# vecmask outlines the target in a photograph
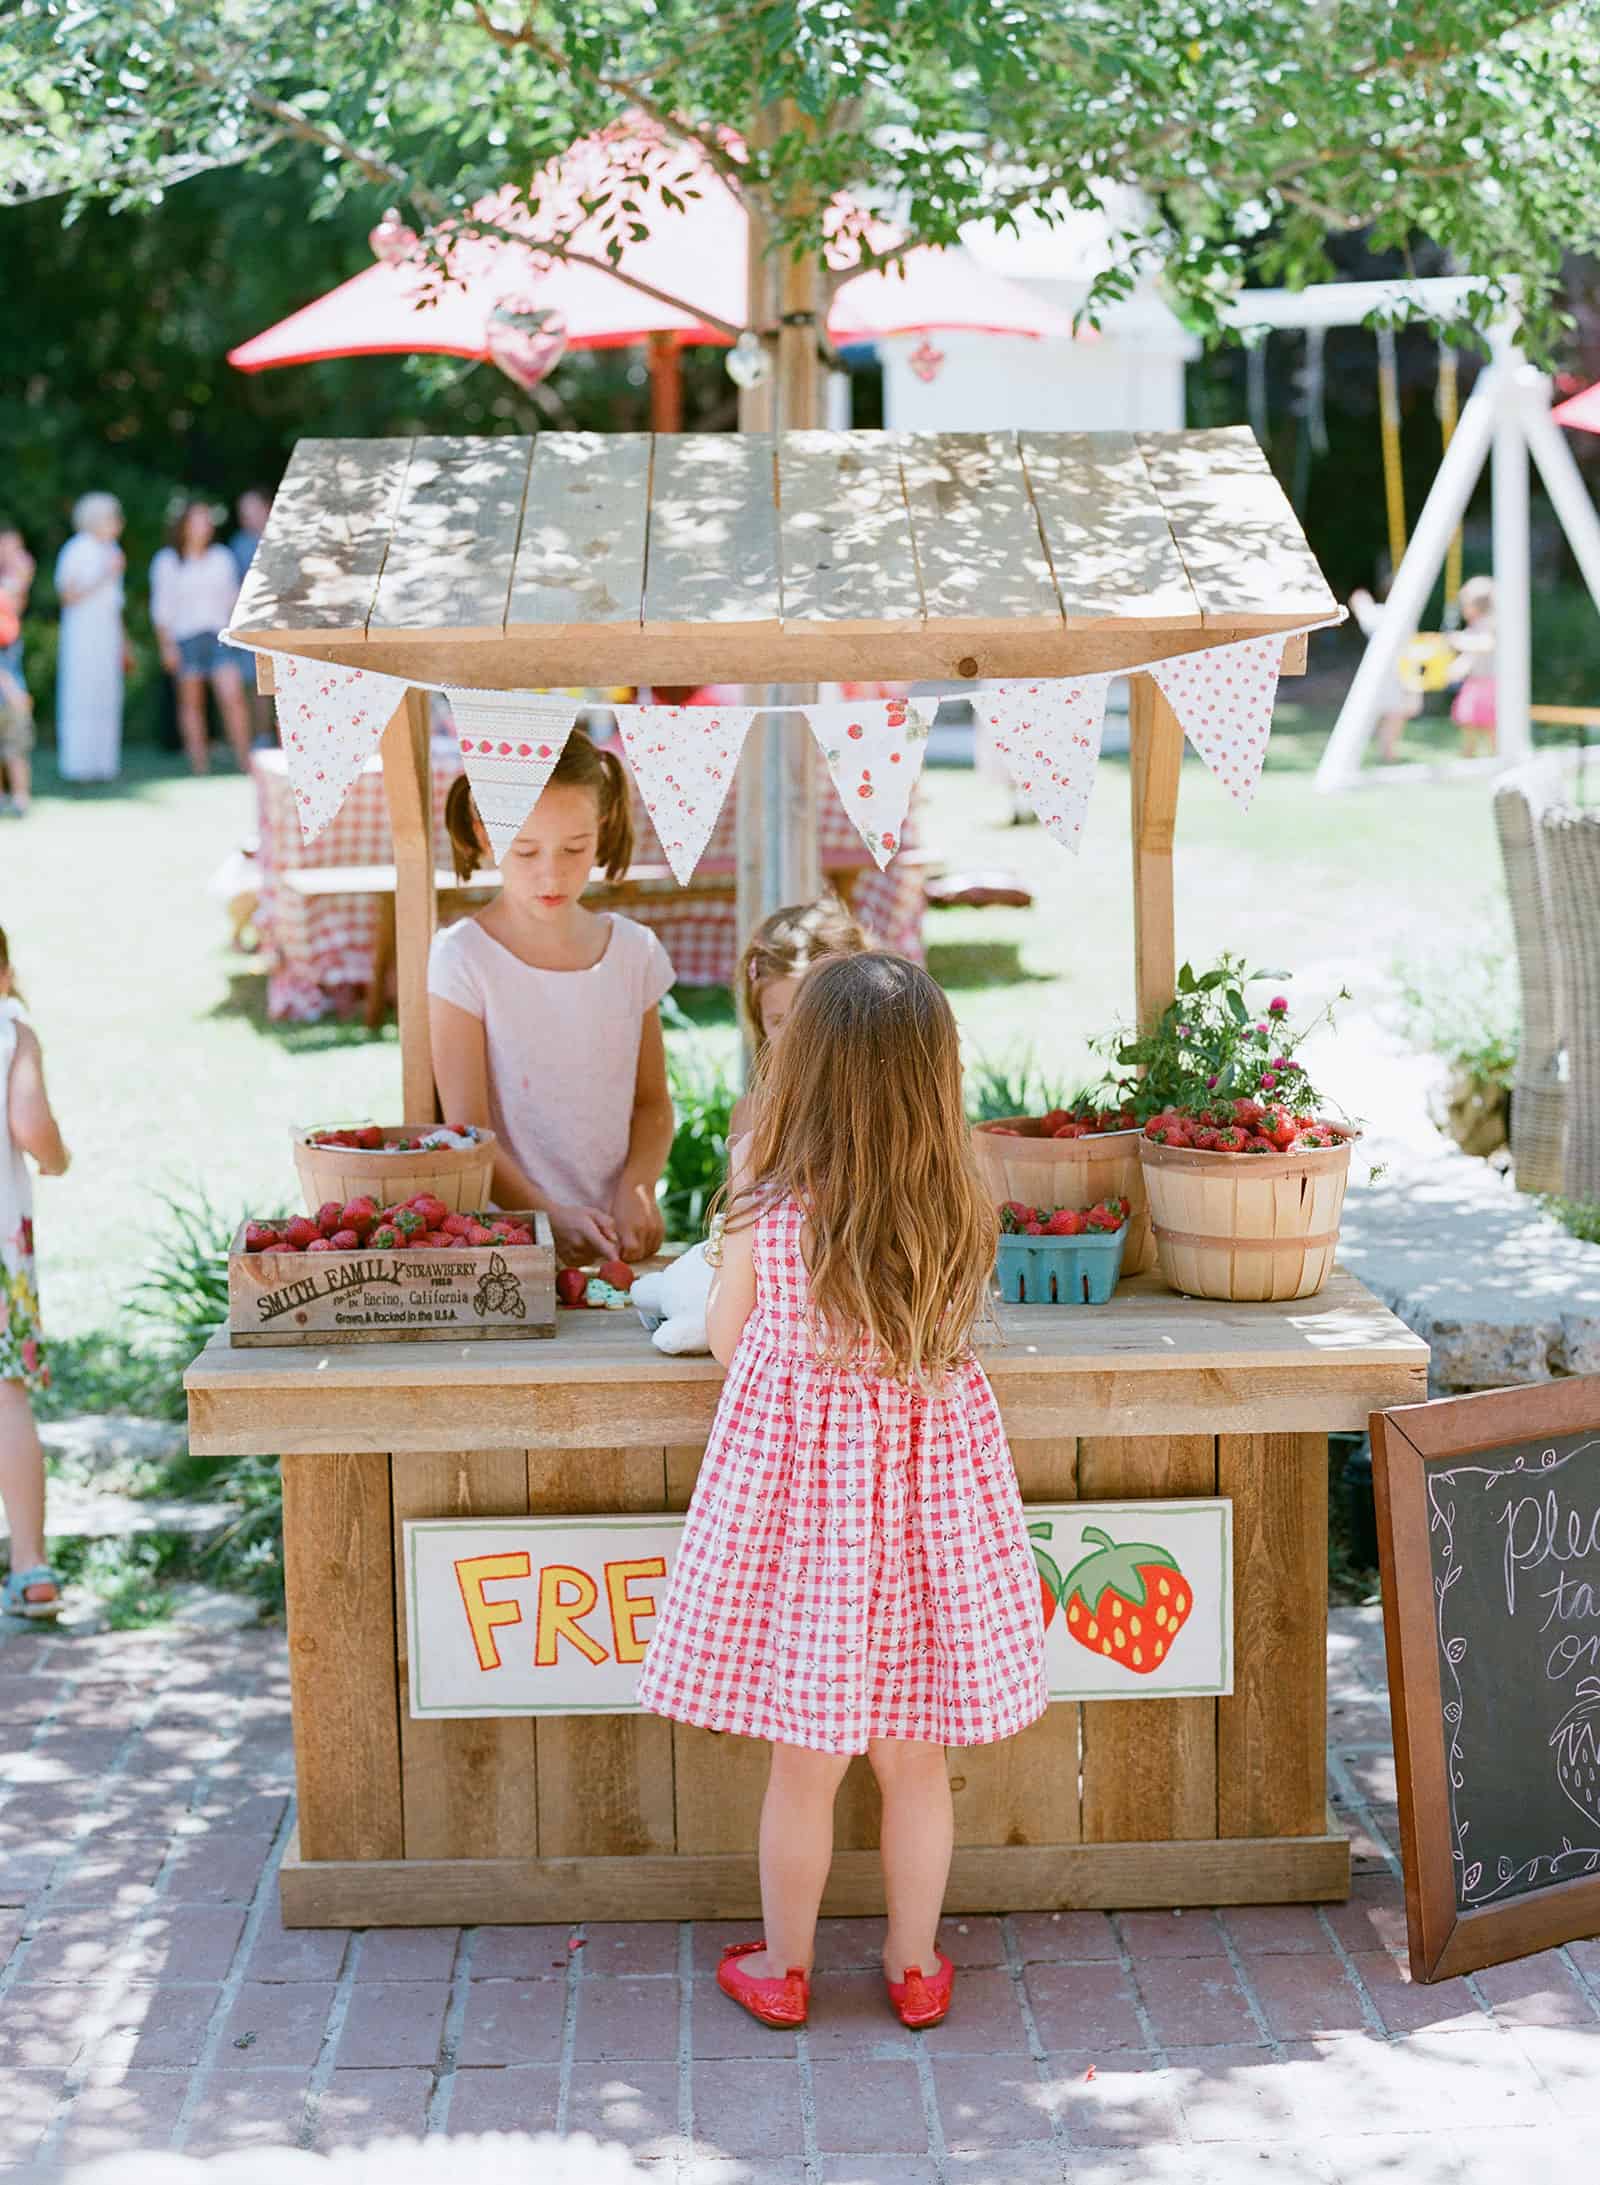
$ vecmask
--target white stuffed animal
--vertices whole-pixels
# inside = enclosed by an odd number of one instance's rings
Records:
[[[656,1348],[669,1355],[709,1354],[706,1313],[713,1274],[703,1243],[683,1253],[665,1267],[637,1278],[629,1293]]]

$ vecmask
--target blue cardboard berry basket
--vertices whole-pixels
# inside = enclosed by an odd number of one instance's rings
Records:
[[[1003,1300],[1022,1304],[1099,1305],[1111,1300],[1119,1279],[1129,1226],[1126,1222],[1116,1232],[1054,1237],[1019,1234],[1001,1235],[998,1246],[997,1275]]]

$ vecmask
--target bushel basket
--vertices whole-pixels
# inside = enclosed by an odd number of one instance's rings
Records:
[[[489,1205],[496,1144],[495,1133],[483,1129],[474,1144],[400,1153],[309,1143],[303,1130],[295,1130],[292,1139],[294,1160],[308,1211],[314,1214],[323,1203],[369,1196],[380,1206],[400,1204],[426,1191],[454,1212],[476,1211]],[[384,1142],[417,1135],[433,1126],[385,1126]]]
[[[1140,1275],[1156,1263],[1141,1165],[1139,1133],[1134,1128],[1065,1140],[1044,1136],[1036,1118],[1017,1117],[976,1124],[971,1135],[980,1175],[996,1206],[1013,1200],[1026,1205],[1086,1211],[1108,1199],[1127,1199],[1130,1209],[1121,1275]]]
[[[1285,1153],[1250,1155],[1165,1145],[1141,1137],[1140,1152],[1160,1273],[1172,1289],[1195,1297],[1233,1301],[1276,1301],[1310,1297],[1322,1288],[1334,1264],[1350,1157],[1350,1143]]]

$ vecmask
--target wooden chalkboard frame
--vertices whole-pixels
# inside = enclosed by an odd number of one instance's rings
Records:
[[[1468,1456],[1514,1442],[1600,1429],[1600,1376],[1586,1376],[1403,1407],[1372,1416],[1371,1429],[1387,1665],[1396,1766],[1410,1968],[1419,1983],[1446,1979],[1600,1933],[1600,1873],[1582,1876],[1497,1905],[1463,1911],[1457,1906],[1445,1751],[1436,1726],[1442,1721],[1443,1697],[1435,1621],[1425,1461]]]

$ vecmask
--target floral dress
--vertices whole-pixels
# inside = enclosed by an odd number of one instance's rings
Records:
[[[49,1371],[43,1351],[34,1263],[31,1182],[21,1150],[11,1142],[6,1122],[6,1095],[20,1027],[26,1020],[20,1004],[8,997],[0,997],[0,1379],[19,1379],[33,1393],[49,1386]]]
[[[872,1739],[911,1739],[953,1746],[979,1745],[1014,1735],[1047,1706],[1041,1602],[1015,1473],[992,1391],[979,1363],[970,1357],[938,1387],[925,1389],[819,1360],[809,1342],[801,1209],[788,1199],[761,1216],[753,1240],[758,1299],[735,1352],[687,1517],[676,1564],[641,1671],[640,1705],[682,1722],[836,1754],[860,1754]]]

